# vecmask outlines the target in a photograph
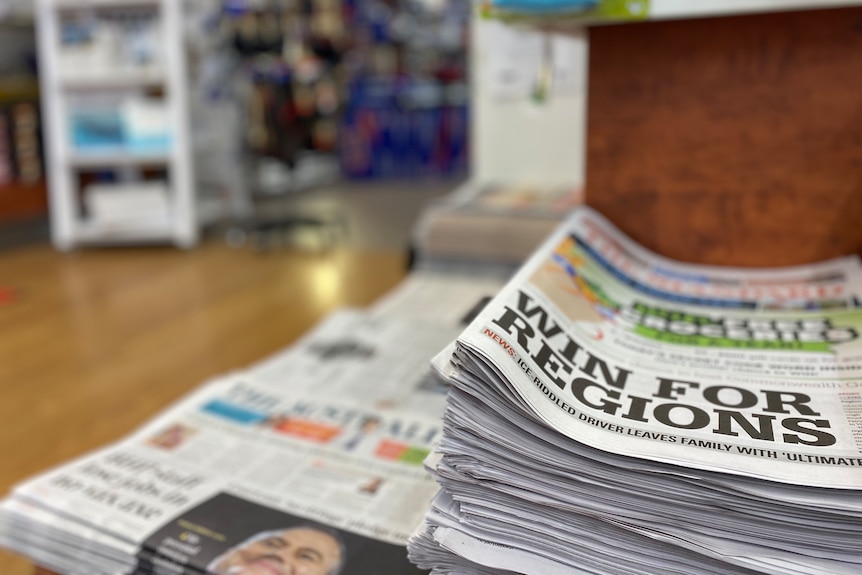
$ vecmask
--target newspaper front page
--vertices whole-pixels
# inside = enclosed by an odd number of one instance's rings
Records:
[[[672,366],[679,378],[707,373],[717,379],[730,378],[758,383],[764,378],[817,381],[862,378],[862,309],[853,307],[860,284],[858,263],[854,257],[774,272],[719,269],[684,265],[666,261],[637,247],[606,223],[601,235],[589,233],[601,219],[595,212],[583,209],[541,249],[545,259],[530,270],[529,283],[536,286],[567,321],[586,347],[637,366]],[[614,252],[607,245],[622,246]],[[680,279],[666,281],[670,275]],[[732,282],[724,276],[739,278]]]
[[[421,465],[440,435],[440,420],[397,410],[378,411],[356,404],[279,392],[236,376],[207,386],[124,441],[17,487],[10,507],[28,505],[53,512],[42,520],[45,526],[73,517],[81,536],[105,547],[126,552],[130,545],[136,546],[137,566],[164,573],[227,573],[244,562],[276,563],[287,559],[273,559],[265,547],[283,546],[300,541],[316,549],[316,560],[331,562],[330,567],[367,573],[407,573],[415,570],[407,561],[403,547],[437,489]]]
[[[649,276],[608,259],[597,264],[595,238],[591,239],[583,218],[596,219],[595,214],[582,209],[552,236],[458,339],[460,345],[485,358],[535,414],[554,429],[589,446],[617,454],[803,485],[862,490],[862,344],[858,333],[862,320],[859,310],[853,309],[858,268],[856,260],[840,260],[775,274],[759,271],[730,291],[715,291],[728,296],[721,301],[689,301],[698,289],[717,289],[722,274],[707,268],[704,283],[684,280],[666,285],[663,297],[650,297],[652,283],[618,280],[623,270],[631,278]],[[639,270],[654,269],[660,265],[641,250]],[[687,266],[675,264],[674,274],[695,276]],[[447,350],[434,361],[445,372]],[[790,284],[812,288],[801,293],[787,291]],[[800,301],[802,309],[778,310],[793,301]],[[747,291],[754,284],[773,287]],[[777,293],[790,295],[774,302]]]

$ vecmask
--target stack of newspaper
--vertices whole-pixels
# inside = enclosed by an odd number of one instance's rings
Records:
[[[656,256],[630,240],[595,212],[581,208],[548,240],[454,342],[433,361],[437,372],[449,385],[442,440],[425,463],[442,487],[408,547],[414,563],[435,573],[614,574],[690,573],[862,574],[862,355],[859,260],[851,257],[782,270],[734,270],[683,264]]]
[[[421,465],[439,439],[446,391],[431,374],[427,360],[458,333],[460,320],[471,314],[475,304],[500,289],[498,281],[416,274],[369,311],[338,311],[290,348],[250,368],[207,383],[124,440],[19,485],[0,505],[0,544],[60,573],[87,575],[130,573],[241,575],[303,573],[359,573],[385,575],[419,572],[408,560],[405,545],[438,488]],[[442,292],[447,308],[434,316]]]
[[[490,268],[508,266],[513,272],[549,236],[571,210],[583,202],[580,188],[569,186],[493,185],[468,182],[426,209],[414,230],[413,240],[419,265],[450,266],[465,262],[473,266],[483,266]]]

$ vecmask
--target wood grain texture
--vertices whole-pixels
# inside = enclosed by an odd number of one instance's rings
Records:
[[[289,344],[336,306],[365,306],[399,282],[406,272],[404,255],[396,252],[358,252],[338,250],[326,253],[279,251],[264,255],[231,250],[217,243],[187,252],[166,249],[98,250],[61,255],[45,247],[0,253],[0,287],[8,296],[0,305],[0,494],[5,494],[14,483],[124,436],[193,388],[213,376],[246,366]],[[25,560],[0,552],[0,575],[30,575],[34,570]]]
[[[659,253],[685,261],[752,266],[789,265],[862,251],[862,8],[851,8],[595,27],[590,30],[590,53],[586,199],[636,240]]]

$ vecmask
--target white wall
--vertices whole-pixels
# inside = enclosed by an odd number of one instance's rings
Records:
[[[490,50],[501,48],[492,43],[499,38],[491,28],[499,23],[486,21],[476,17],[472,24],[471,74],[472,153],[473,179],[479,183],[500,182],[523,184],[567,184],[582,185],[584,181],[585,157],[587,44],[585,30],[578,30],[567,33],[582,49],[574,56],[581,75],[580,87],[563,94],[552,93],[543,103],[536,103],[528,97],[501,99],[487,80],[488,67],[494,63]]]

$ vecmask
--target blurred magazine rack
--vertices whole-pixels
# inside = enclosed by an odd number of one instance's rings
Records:
[[[242,126],[242,172],[251,205],[248,215],[240,218],[228,233],[228,243],[238,246],[250,239],[257,248],[264,249],[295,238],[294,231],[317,231],[320,244],[326,246],[338,241],[345,231],[345,220],[338,210],[303,207],[306,196],[318,187],[336,182],[340,173],[335,153],[338,116],[341,106],[336,74],[341,55],[343,26],[338,12],[325,4],[301,7],[273,1],[251,7],[225,1],[223,18],[233,53],[238,57]]]

